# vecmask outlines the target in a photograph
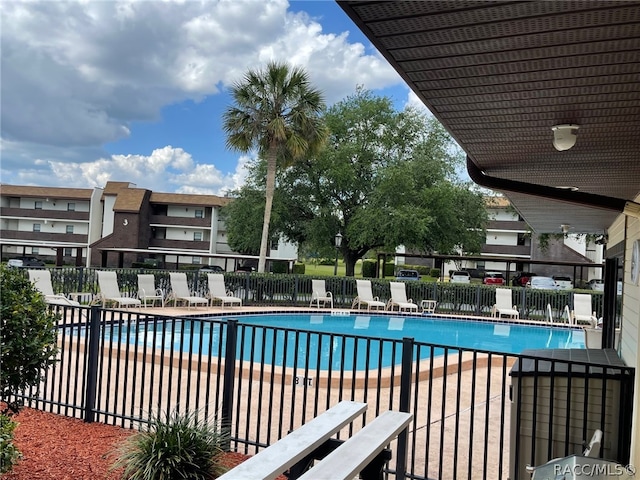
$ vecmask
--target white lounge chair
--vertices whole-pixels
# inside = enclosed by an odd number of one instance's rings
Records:
[[[116,303],[119,308],[132,306],[141,307],[141,301],[135,298],[127,297],[123,296],[119,290],[116,272],[112,271],[98,271],[97,273],[100,292],[100,297],[103,303]]]
[[[576,324],[581,323],[585,323],[595,327],[597,326],[597,321],[596,312],[592,310],[592,298],[591,294],[584,294],[574,293],[573,298],[573,309],[571,313],[571,323]]]
[[[193,305],[208,305],[209,301],[207,298],[194,295],[190,292],[187,282],[186,273],[170,272],[171,292],[168,301],[173,301],[175,306],[179,302],[186,302],[189,309]]]
[[[332,293],[326,291],[326,287],[325,280],[317,279],[312,279],[312,295],[311,297],[310,308],[315,302],[318,309],[321,304],[325,307],[328,302],[332,310],[333,308],[333,298]]]
[[[64,294],[55,294],[52,285],[50,271],[45,269],[39,269],[37,270],[28,270],[29,279],[33,283],[35,287],[44,297],[45,302],[52,305],[75,306],[80,306],[79,302],[69,299]]]
[[[165,296],[163,290],[155,287],[155,276],[152,274],[137,274],[138,282],[138,297],[141,301],[143,306],[146,307],[149,301],[153,307],[159,301],[163,308],[165,305]]]
[[[386,305],[384,302],[380,301],[378,297],[374,297],[372,293],[371,280],[356,280],[357,292],[358,293],[357,297],[353,300],[351,308],[360,310],[362,305],[366,305],[368,312],[371,308],[380,309],[384,309]]]
[[[406,290],[406,284],[403,282],[390,282],[390,287],[391,297],[387,303],[386,309],[392,311],[397,307],[399,312],[406,311],[418,311],[418,305],[414,303],[412,299],[407,299]]]
[[[492,316],[499,318],[503,316],[507,316],[511,318],[519,318],[519,313],[516,306],[512,305],[512,290],[505,288],[495,288],[496,298],[496,302],[492,310]]]
[[[223,308],[226,303],[232,306],[234,304],[238,304],[238,306],[242,306],[242,301],[240,298],[230,295],[226,287],[223,274],[207,273],[209,291],[208,295],[212,306],[214,301],[220,301]]]

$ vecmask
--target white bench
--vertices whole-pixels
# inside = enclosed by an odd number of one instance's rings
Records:
[[[345,442],[329,439],[364,412],[367,407],[366,403],[343,401],[305,424],[278,441],[221,476],[218,480],[267,480],[274,479],[288,470],[297,471],[290,478],[321,479],[350,479],[370,465],[380,472],[384,462],[374,460],[382,454],[388,444],[408,425],[412,418],[412,414],[400,412],[385,412],[364,427]],[[325,455],[327,447],[331,449],[332,442],[340,445],[299,478],[297,473],[317,455]]]
[[[311,453],[333,435],[367,410],[367,403],[343,401],[303,425],[278,441],[242,463],[220,477],[219,480],[267,480],[274,479]]]
[[[398,434],[406,428],[414,416],[410,413],[391,411],[386,411],[372,421],[339,446],[298,479],[303,480],[344,480],[351,479],[362,471],[377,457]],[[370,478],[380,476],[375,472],[370,472]]]

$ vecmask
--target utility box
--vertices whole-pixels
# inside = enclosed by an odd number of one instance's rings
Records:
[[[510,480],[528,480],[532,477],[525,467],[545,464],[550,460],[582,453],[586,443],[597,429],[603,430],[600,457],[622,463],[628,462],[633,391],[633,369],[628,368],[614,350],[558,349],[542,350],[524,350],[510,372],[512,379],[510,392],[511,402],[510,435]]]

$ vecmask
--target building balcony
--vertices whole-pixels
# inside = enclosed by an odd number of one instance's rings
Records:
[[[206,252],[209,251],[210,245],[208,241],[199,241],[179,240],[157,239],[151,239],[149,243],[149,247],[154,248],[170,249],[191,250],[198,250]],[[196,255],[203,252],[194,252],[194,255]]]
[[[525,257],[531,257],[531,247],[524,245],[487,245],[483,245],[481,250],[481,254],[486,255],[498,256]]]
[[[501,221],[493,220],[489,221],[486,230],[511,231],[522,231],[520,232],[528,231],[529,229],[525,221]]]
[[[21,241],[36,242],[42,242],[56,244],[66,243],[79,244],[88,244],[88,235],[84,234],[51,233],[9,230],[1,230],[0,235],[2,238],[2,243],[6,244],[11,243],[17,244]]]
[[[30,218],[47,219],[50,221],[63,221],[68,220],[89,222],[89,212],[58,210],[32,209],[18,208],[0,207],[0,217]]]
[[[149,220],[151,225],[157,224],[165,226],[183,226],[190,227],[211,228],[211,218],[190,218],[161,215],[150,215]]]

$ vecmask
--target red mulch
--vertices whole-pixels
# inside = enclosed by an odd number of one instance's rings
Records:
[[[12,471],[2,476],[2,480],[89,480],[104,479],[117,480],[121,477],[117,472],[109,471],[113,458],[108,456],[117,444],[136,431],[98,423],[86,423],[81,420],[44,412],[25,407],[14,419],[19,424],[15,431],[15,443],[24,456]],[[222,463],[225,467],[230,468],[245,460],[248,456],[238,453],[225,453]]]

